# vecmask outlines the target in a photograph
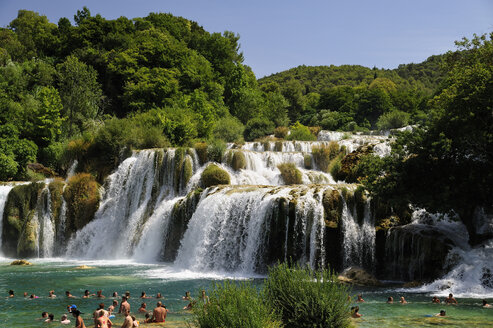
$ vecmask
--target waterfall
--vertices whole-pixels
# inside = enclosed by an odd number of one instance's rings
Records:
[[[54,255],[55,237],[55,228],[53,223],[53,219],[51,211],[51,196],[47,183],[41,192],[33,219],[33,223],[36,229],[37,245],[37,251],[38,257],[51,257]]]
[[[4,210],[8,195],[10,191],[14,186],[12,185],[0,185],[0,256],[2,253],[2,245],[3,225],[3,216]]]
[[[344,268],[352,266],[358,266],[366,269],[372,272],[375,258],[375,229],[369,206],[369,201],[365,202],[364,209],[364,213],[362,222],[358,222],[357,214],[355,208],[350,209],[346,200],[343,204],[342,221],[343,243],[343,264]]]
[[[154,206],[158,205],[165,199],[173,199],[181,183],[175,176],[175,149],[170,149],[164,152],[153,150],[146,150],[137,152],[123,162],[114,173],[109,176],[106,183],[104,193],[98,210],[95,215],[95,219],[78,232],[68,243],[67,254],[85,258],[125,258],[133,256],[135,248],[139,243],[147,221],[156,210]]]
[[[248,274],[265,271],[267,265],[282,259],[271,254],[283,249],[270,249],[270,243],[278,243],[281,232],[276,226],[284,226],[284,256],[293,260],[314,265],[324,265],[323,232],[324,226],[322,199],[323,188],[315,192],[312,188],[300,187],[284,187],[280,188],[241,186],[242,187],[211,188],[199,203],[189,223],[188,228],[182,240],[175,263],[178,267],[198,271],[239,272]],[[287,217],[279,214],[282,199],[296,206],[294,218]],[[285,224],[277,221],[286,220]]]

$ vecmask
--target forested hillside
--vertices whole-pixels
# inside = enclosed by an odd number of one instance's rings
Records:
[[[450,204],[487,203],[492,199],[492,118],[493,90],[492,35],[475,36],[471,41],[466,39],[458,43],[458,51],[431,57],[422,63],[401,65],[394,70],[349,66],[298,67],[257,80],[251,69],[243,63],[243,55],[239,48],[239,36],[232,32],[208,33],[197,23],[171,14],[153,13],[141,18],[108,20],[84,8],[74,15],[74,26],[68,18],[62,18],[55,24],[36,12],[21,10],[8,26],[0,29],[0,181],[36,179],[41,178],[27,167],[29,163],[43,163],[47,175],[64,174],[72,160],[79,160],[78,170],[91,173],[101,182],[131,150],[158,147],[203,145],[220,160],[226,142],[240,142],[264,137],[273,133],[282,139],[291,128],[290,139],[314,140],[319,129],[350,131],[397,128],[410,124],[418,125],[413,134],[404,135],[397,140],[392,157],[381,160],[368,155],[362,160],[353,176],[370,190],[391,200],[446,207]],[[435,189],[441,189],[438,197],[429,196],[422,188],[433,181]]]

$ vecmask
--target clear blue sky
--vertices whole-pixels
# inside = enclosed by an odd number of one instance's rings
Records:
[[[245,63],[251,66],[258,78],[300,65],[326,65],[357,64],[370,67],[393,68],[402,63],[421,62],[431,55],[443,53],[454,48],[454,41],[462,38],[493,31],[493,0],[344,0],[340,1],[326,0],[307,0],[303,1],[287,0],[240,0],[119,0],[0,0],[0,26],[6,27],[16,16],[19,9],[33,10],[45,15],[56,24],[61,16],[72,19],[77,9],[87,6],[93,15],[98,13],[109,19],[125,16],[130,18],[146,16],[150,12],[167,12],[196,21],[210,32],[221,32],[228,30],[240,34],[241,49],[245,56]]]

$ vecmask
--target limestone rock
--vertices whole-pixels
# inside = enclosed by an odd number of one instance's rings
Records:
[[[355,267],[349,267],[342,272],[338,277],[340,282],[345,283],[362,286],[378,286],[382,283],[371,274],[361,268]]]
[[[33,264],[28,261],[23,259],[19,260],[14,260],[14,261],[9,264],[11,265],[17,265],[22,266],[31,265]]]

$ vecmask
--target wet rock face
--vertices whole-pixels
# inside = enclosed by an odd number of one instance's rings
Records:
[[[474,212],[472,219],[472,224],[473,232],[475,236],[478,241],[482,241],[493,238],[493,207],[477,207]]]
[[[419,281],[432,281],[442,276],[445,272],[445,266],[448,254],[455,245],[453,241],[441,231],[432,226],[410,224],[405,226],[401,226],[390,229],[385,245],[385,256],[382,265],[384,274],[387,278],[408,281],[416,280]]]
[[[381,285],[380,281],[374,277],[374,276],[363,269],[358,267],[349,267],[342,272],[338,277],[339,281],[345,283],[362,286],[377,286]]]
[[[40,193],[44,186],[44,183],[34,183],[26,185],[22,185],[14,187],[9,194],[7,201],[5,205],[3,221],[2,238],[3,243],[2,250],[5,255],[11,257],[30,257],[35,255],[37,243],[36,228],[33,218],[36,210],[37,201]]]

